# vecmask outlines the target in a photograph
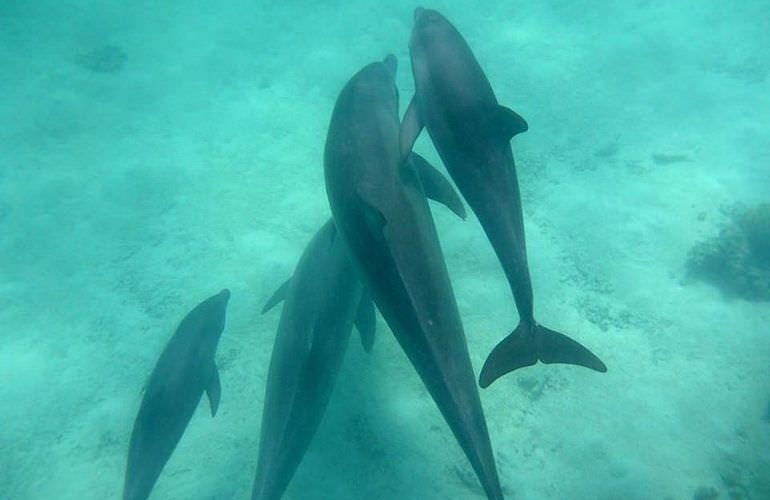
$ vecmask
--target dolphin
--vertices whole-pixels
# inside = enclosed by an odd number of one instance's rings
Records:
[[[410,151],[422,128],[426,128],[438,153],[458,188],[478,218],[503,268],[518,310],[520,321],[516,329],[493,349],[481,371],[479,382],[482,387],[486,387],[503,375],[518,368],[533,365],[539,360],[545,363],[565,363],[583,366],[601,372],[606,372],[606,365],[587,348],[563,334],[538,324],[534,317],[533,294],[527,259],[521,200],[510,141],[512,137],[529,129],[526,121],[514,111],[499,104],[489,82],[467,43],[453,25],[437,11],[418,7],[414,14],[414,26],[409,44],[415,85],[415,94],[405,115],[400,142],[402,152]]]
[[[272,500],[281,498],[298,467],[321,421],[331,395],[354,324],[359,318],[367,318],[357,324],[363,339],[373,338],[374,326],[373,306],[348,256],[347,248],[338,236],[333,222],[329,219],[314,236],[303,253],[292,276],[268,302],[268,306],[285,298],[269,368],[263,410],[258,465],[252,492],[252,500]]]
[[[412,156],[399,154],[398,93],[395,84],[397,59],[390,54],[383,61],[369,64],[352,77],[342,90],[334,107],[325,145],[324,162],[326,189],[336,226],[377,306],[434,400],[480,480],[489,499],[503,499],[491,444],[460,317],[421,178]]]
[[[226,307],[230,296],[229,290],[225,289],[196,306],[182,321],[164,349],[149,378],[140,408],[134,424],[129,446],[123,496],[123,500],[143,500],[147,499],[162,470],[182,436],[204,392],[208,395],[212,416],[217,413],[221,392],[220,379],[214,360],[217,345],[224,327]]]

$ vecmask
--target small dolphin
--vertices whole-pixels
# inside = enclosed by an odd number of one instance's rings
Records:
[[[182,321],[164,349],[148,381],[140,408],[134,424],[129,446],[123,500],[143,500],[147,499],[158,477],[182,436],[204,392],[208,394],[212,416],[216,414],[220,399],[221,389],[219,376],[214,360],[217,345],[225,324],[225,311],[231,293],[225,289],[196,306]]]
[[[433,398],[478,476],[489,499],[503,499],[492,449],[461,321],[421,177],[411,156],[399,154],[398,94],[395,86],[396,58],[390,54],[384,61],[367,65],[350,80],[340,93],[333,112],[325,146],[325,176],[327,192],[336,226],[377,306]]]
[[[252,500],[272,500],[281,498],[303,457],[322,419],[336,380],[354,323],[359,318],[358,325],[365,347],[374,334],[374,315],[373,306],[350,260],[346,247],[337,234],[334,224],[330,219],[315,235],[303,253],[290,280],[268,302],[268,306],[280,302],[280,296],[286,296],[271,358],[264,401],[257,471],[252,492]]]
[[[521,201],[510,141],[513,136],[527,130],[528,126],[525,120],[513,111],[498,104],[490,84],[468,45],[459,32],[438,12],[418,7],[415,11],[410,47],[415,88],[415,95],[404,118],[401,139],[402,152],[409,152],[424,125],[451,176],[478,218],[502,265],[517,306],[520,322],[516,329],[493,349],[480,374],[480,386],[486,387],[506,373],[538,362],[576,364],[604,373],[607,368],[602,361],[585,347],[565,335],[540,325],[534,320],[533,295],[527,260]]]

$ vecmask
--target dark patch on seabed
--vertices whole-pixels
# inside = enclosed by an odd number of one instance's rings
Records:
[[[718,235],[697,243],[690,251],[687,262],[687,275],[691,278],[700,279],[714,285],[727,295],[758,301],[770,301],[770,202],[750,207],[738,205],[726,209],[727,222],[722,224]]]
[[[102,46],[87,50],[79,54],[76,59],[78,64],[85,69],[96,73],[111,74],[117,73],[121,71],[126,63],[128,57],[125,51],[120,47],[116,45],[109,44]]]
[[[689,156],[682,154],[670,154],[659,153],[651,155],[655,164],[660,166],[664,166],[672,164],[685,162],[689,161]]]

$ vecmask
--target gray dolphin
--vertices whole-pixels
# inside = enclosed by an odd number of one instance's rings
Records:
[[[433,398],[474,469],[489,499],[503,499],[491,445],[459,313],[422,182],[413,161],[400,157],[399,142],[398,94],[395,84],[396,60],[391,54],[384,61],[369,64],[356,74],[341,91],[334,109],[327,137],[324,160],[326,188],[336,226],[377,306]]]
[[[374,314],[372,302],[363,292],[363,286],[348,256],[348,252],[330,219],[314,236],[303,253],[290,280],[269,300],[267,308],[286,296],[270,362],[263,409],[258,464],[252,492],[252,500],[271,500],[281,498],[303,457],[320,423],[328,403],[356,318],[367,318],[357,324],[364,339],[373,338]]]
[[[123,496],[123,500],[144,500],[148,497],[162,470],[182,436],[204,392],[208,394],[212,416],[216,414],[220,399],[221,391],[219,375],[214,360],[217,345],[224,327],[226,307],[230,296],[229,290],[225,289],[196,306],[182,321],[164,349],[149,378],[140,408],[134,424],[129,447]]]
[[[485,388],[505,373],[538,362],[575,364],[601,372],[607,371],[604,363],[589,350],[567,336],[540,325],[534,319],[532,286],[528,266],[520,195],[510,142],[513,136],[527,130],[528,126],[524,119],[510,109],[499,105],[490,84],[468,45],[459,32],[438,12],[418,7],[415,11],[415,22],[410,43],[415,95],[405,115],[401,138],[401,150],[408,153],[424,125],[452,178],[478,218],[502,265],[517,306],[520,322],[514,331],[495,347],[487,359],[480,375],[480,385]]]

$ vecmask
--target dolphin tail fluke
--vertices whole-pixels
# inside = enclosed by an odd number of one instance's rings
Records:
[[[535,339],[521,322],[514,331],[500,342],[492,351],[485,362],[479,377],[479,384],[482,388],[486,388],[493,382],[505,374],[520,368],[533,365],[538,361],[538,351]]]
[[[515,330],[495,347],[486,360],[479,378],[479,383],[482,388],[486,388],[503,375],[520,368],[533,365],[539,360],[547,364],[560,363],[581,366],[603,373],[607,371],[606,365],[594,354],[588,349],[576,341],[563,334],[539,325],[534,325],[534,332],[529,325],[520,324]]]
[[[542,362],[548,364],[557,363],[570,364],[585,367],[603,373],[607,371],[606,365],[593,353],[583,345],[563,334],[538,325],[538,334],[542,336],[542,346],[539,358]]]

